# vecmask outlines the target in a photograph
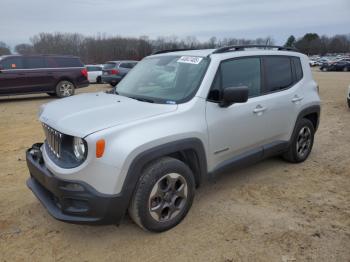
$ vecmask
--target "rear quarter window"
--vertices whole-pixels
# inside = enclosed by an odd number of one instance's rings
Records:
[[[292,61],[294,68],[296,81],[294,82],[296,82],[300,81],[303,77],[303,72],[301,62],[299,57],[292,57]]]

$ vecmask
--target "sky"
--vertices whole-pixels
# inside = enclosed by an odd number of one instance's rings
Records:
[[[290,34],[300,37],[308,32],[315,32],[321,35],[350,34],[350,0],[210,0],[122,0],[0,0],[0,40],[13,47],[18,43],[30,43],[30,37],[41,32],[76,32],[89,36],[104,34],[108,36],[120,36],[137,37],[145,35],[154,38],[161,36],[177,36],[181,38],[188,36],[194,36],[201,41],[206,40],[213,36],[220,38],[229,37],[254,39],[260,37],[271,36],[277,44],[283,44]]]

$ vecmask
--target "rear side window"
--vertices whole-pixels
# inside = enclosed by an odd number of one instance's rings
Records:
[[[30,69],[45,68],[46,66],[45,61],[43,57],[24,57],[23,59],[25,68]]]
[[[255,57],[252,58],[245,58],[226,61],[222,62],[220,66],[221,76],[221,87],[224,89],[228,87],[232,87],[247,86],[249,89],[249,97],[253,97],[261,95],[261,84],[260,59]]]
[[[2,60],[1,61],[1,65],[3,69],[23,69],[23,66],[22,57],[9,57]]]
[[[300,81],[303,77],[302,65],[301,64],[300,58],[296,57],[292,57],[293,67],[294,65],[295,77],[296,77],[295,82],[296,82]]]
[[[80,58],[70,57],[46,57],[46,62],[48,67],[51,68],[56,68],[73,67],[83,67],[83,65],[79,59]]]
[[[274,92],[283,89],[287,88],[293,84],[293,79],[292,72],[291,61],[289,57],[281,57],[275,56],[277,57],[264,57],[264,65],[266,81],[266,92]]]

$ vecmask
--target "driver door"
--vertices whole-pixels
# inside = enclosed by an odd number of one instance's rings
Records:
[[[222,61],[218,70],[211,89],[206,106],[206,118],[208,127],[210,159],[209,167],[215,168],[220,166],[223,162],[250,155],[255,158],[259,159],[262,155],[262,145],[266,139],[264,130],[269,128],[266,117],[265,111],[266,107],[262,94],[261,59],[258,57],[244,57]],[[219,103],[222,97],[222,90],[228,87],[237,87],[240,86],[247,86],[249,90],[249,98],[247,102],[234,104],[228,107],[220,107]]]

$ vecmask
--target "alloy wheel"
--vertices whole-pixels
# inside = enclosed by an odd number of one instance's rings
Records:
[[[299,158],[303,158],[309,153],[311,145],[312,139],[310,127],[304,126],[300,131],[298,135],[296,146],[297,153],[299,157]]]
[[[72,95],[74,90],[74,85],[73,87],[72,83],[68,82],[63,82],[60,87],[59,89],[60,93],[61,96],[63,97],[67,97]]]
[[[182,175],[175,173],[171,173],[165,175],[158,180],[154,185],[151,191],[149,198],[149,211],[152,218],[159,222],[163,222],[168,221],[172,219],[178,215],[183,209],[187,201],[188,191],[188,187],[187,183],[185,179]]]

